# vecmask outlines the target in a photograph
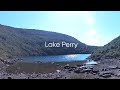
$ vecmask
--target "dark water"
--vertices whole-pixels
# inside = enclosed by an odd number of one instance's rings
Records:
[[[87,57],[91,55],[92,54],[73,54],[71,55],[64,55],[50,56],[32,56],[26,57],[22,57],[23,61],[28,62],[39,62],[37,61],[44,62],[65,62],[78,61],[84,61]]]

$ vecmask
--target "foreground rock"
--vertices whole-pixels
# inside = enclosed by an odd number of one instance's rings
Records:
[[[43,74],[39,73],[33,73],[31,74],[23,72],[25,73],[17,73],[15,74],[11,73],[7,73],[5,70],[5,68],[4,69],[0,68],[1,69],[3,70],[0,70],[0,79],[120,79],[120,61],[119,61],[115,59],[114,60],[112,59],[106,59],[102,61],[98,64],[96,65],[81,65],[71,66],[68,64],[67,64],[61,68],[64,68],[60,70],[59,69],[55,72]],[[9,64],[6,64],[1,61],[1,63],[0,63],[2,67],[8,67],[6,66]],[[61,65],[56,65],[59,66]]]

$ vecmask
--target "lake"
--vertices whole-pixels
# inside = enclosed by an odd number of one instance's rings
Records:
[[[61,70],[62,68],[63,67],[68,64],[71,66],[81,65],[85,66],[83,65],[87,66],[97,64],[95,61],[90,61],[86,60],[87,57],[91,55],[92,54],[74,54],[70,55],[65,55],[49,56],[31,56],[21,57],[23,61],[23,62],[18,63],[10,66],[8,67],[7,67],[6,71],[10,73],[17,73],[15,72],[24,73],[22,72],[30,73],[34,73],[32,72],[39,73],[48,73],[55,72],[57,70]],[[42,63],[33,63],[35,62],[44,62]],[[58,64],[59,66],[56,65]],[[55,63],[52,63],[53,62]]]
[[[22,60],[26,62],[65,62],[78,61],[83,61],[92,54],[72,54],[70,55],[64,55],[50,56],[32,56],[22,57]]]

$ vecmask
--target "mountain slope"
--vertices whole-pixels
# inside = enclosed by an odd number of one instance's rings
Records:
[[[0,25],[0,57],[21,56],[29,56],[34,55],[32,56],[39,55],[56,55],[69,54],[86,53],[90,53],[98,47],[93,46],[89,46],[83,43],[72,37],[67,35],[54,32],[45,31],[41,30],[28,29],[24,29],[11,27],[10,26]],[[61,48],[63,47],[57,48],[45,48],[45,42],[62,42],[62,41],[78,43],[78,47],[76,49],[72,48]]]
[[[94,51],[92,55],[91,56],[92,59],[97,60],[98,60],[102,58],[120,58],[120,36],[116,38],[109,43],[102,47]]]

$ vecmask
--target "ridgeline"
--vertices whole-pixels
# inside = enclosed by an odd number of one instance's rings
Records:
[[[9,58],[15,56],[30,56],[47,55],[56,55],[73,54],[83,54],[92,53],[95,49],[99,48],[95,46],[90,46],[83,43],[79,41],[73,37],[64,34],[53,32],[41,30],[30,29],[16,28],[8,26],[2,25],[0,25],[0,57],[5,57]],[[63,42],[61,41],[76,43],[78,43],[78,47],[76,49],[74,48],[65,48],[61,47],[57,48],[46,48],[44,43],[47,42]]]

